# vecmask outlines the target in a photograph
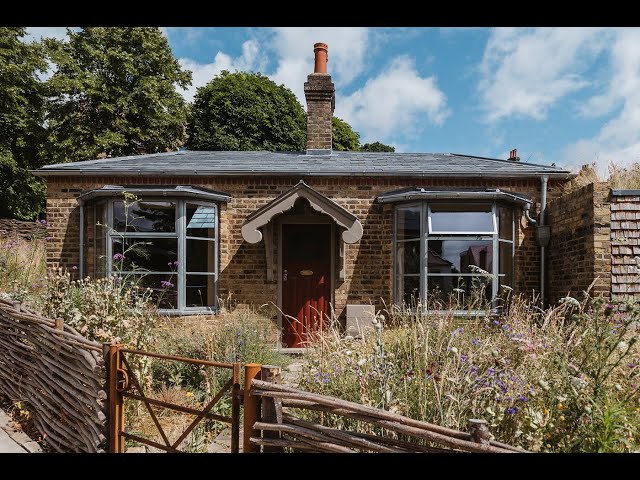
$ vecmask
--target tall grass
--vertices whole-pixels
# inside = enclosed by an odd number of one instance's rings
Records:
[[[301,384],[305,389],[391,410],[400,414],[465,431],[469,418],[485,418],[497,439],[537,451],[629,451],[637,449],[640,419],[638,393],[640,355],[637,349],[635,324],[640,316],[637,306],[629,306],[624,314],[599,300],[580,303],[573,299],[543,313],[523,299],[515,298],[501,316],[480,316],[461,318],[448,311],[429,316],[393,311],[377,318],[373,330],[361,340],[344,338],[334,331],[321,338],[310,354]],[[341,427],[362,428],[361,424],[324,414],[323,421]]]
[[[42,238],[35,238],[30,240],[24,239],[16,235],[15,237],[0,237],[0,291],[5,292],[11,299],[23,300],[29,297],[30,293],[39,290],[46,282],[46,241]]]

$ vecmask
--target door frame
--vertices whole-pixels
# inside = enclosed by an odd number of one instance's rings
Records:
[[[335,246],[336,225],[334,220],[330,217],[317,215],[281,215],[277,222],[278,239],[277,256],[277,270],[278,274],[277,287],[277,303],[278,313],[277,324],[279,333],[277,337],[277,349],[287,352],[304,352],[305,348],[282,348],[283,324],[283,317],[282,313],[283,305],[282,293],[283,287],[282,283],[283,271],[283,230],[282,226],[285,224],[312,224],[323,225],[330,224],[330,256],[329,260],[330,264],[330,304],[333,309],[334,304],[335,284]]]

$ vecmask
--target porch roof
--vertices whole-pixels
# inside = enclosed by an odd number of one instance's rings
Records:
[[[296,200],[303,198],[307,199],[314,210],[327,215],[333,219],[339,226],[345,228],[341,236],[346,243],[355,243],[362,237],[363,227],[357,217],[340,205],[313,189],[301,180],[298,184],[251,214],[247,219],[241,229],[243,238],[250,243],[259,243],[262,239],[262,233],[259,229],[269,223],[274,217],[285,212],[294,207]]]

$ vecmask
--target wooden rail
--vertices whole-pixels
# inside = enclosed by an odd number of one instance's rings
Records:
[[[329,396],[306,392],[279,384],[279,369],[273,372],[274,367],[263,367],[262,380],[254,379],[251,383],[251,394],[262,399],[262,419],[254,424],[254,429],[259,433],[250,437],[250,442],[266,451],[281,451],[285,447],[293,450],[340,453],[367,452],[393,453],[412,452],[439,452],[526,453],[523,449],[492,440],[484,420],[469,420],[470,433],[460,431],[405,417],[391,412]],[[298,418],[291,412],[295,410],[319,411],[361,421],[377,427],[379,434],[342,430]]]
[[[106,372],[101,344],[88,340],[60,319],[55,320],[46,318],[29,311],[16,302],[10,302],[0,299],[0,392],[15,402],[24,402],[33,419],[35,425],[49,446],[60,452],[102,452],[106,447],[107,437]]]

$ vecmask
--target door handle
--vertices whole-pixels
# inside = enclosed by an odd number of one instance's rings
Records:
[[[284,270],[283,275],[283,281],[286,282],[288,277],[287,272],[287,270]]]

